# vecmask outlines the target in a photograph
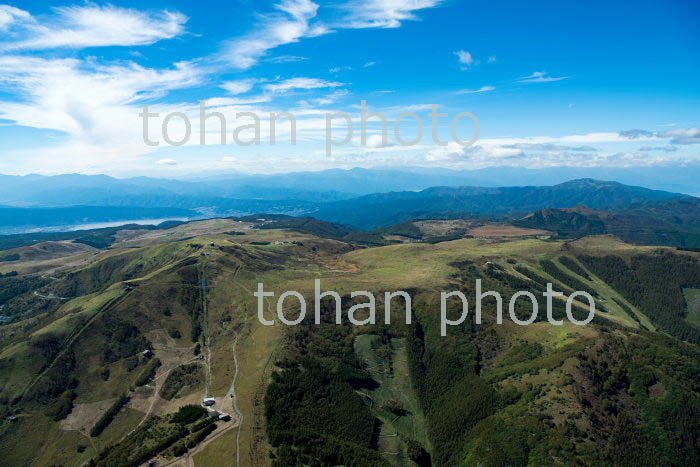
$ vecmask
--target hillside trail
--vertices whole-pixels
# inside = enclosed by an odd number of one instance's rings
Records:
[[[232,345],[232,353],[234,362],[235,370],[232,382],[227,396],[231,398],[233,408],[238,418],[238,426],[236,442],[236,463],[237,467],[240,467],[240,437],[244,419],[243,412],[238,408],[237,400],[236,387],[235,387],[239,372],[239,367],[237,358],[236,347],[238,340],[238,335],[234,330],[234,341]],[[233,280],[237,284],[236,277],[241,266],[239,266],[233,274]]]
[[[161,465],[168,466],[177,464],[189,467],[194,467],[195,464],[193,459],[196,455],[204,450],[209,444],[223,435],[232,429],[237,428],[236,445],[236,466],[240,467],[241,463],[240,456],[240,445],[241,433],[244,421],[244,415],[238,405],[236,387],[240,371],[240,367],[238,361],[237,344],[240,336],[238,332],[234,331],[234,340],[232,346],[232,353],[234,365],[234,373],[229,390],[222,400],[219,403],[218,407],[219,411],[224,411],[225,405],[227,398],[231,399],[232,406],[237,418],[237,422],[229,424],[222,429],[215,432],[182,456]],[[232,279],[233,283],[248,293],[252,294],[251,290],[239,281],[236,278],[241,268],[240,264],[234,271],[228,270],[233,273]],[[206,319],[208,311],[206,301],[206,290],[208,286],[205,274],[203,271],[203,279],[201,283],[204,310]],[[208,340],[209,335],[208,323],[205,327],[205,336],[207,339],[207,354],[210,355]],[[269,300],[265,297],[266,305],[269,313],[273,312]],[[208,378],[206,393],[208,397],[210,392]],[[206,364],[209,370],[210,365]]]
[[[239,373],[239,368],[236,350],[236,345],[238,341],[238,335],[234,330],[234,341],[232,347],[232,352],[235,370],[234,375],[229,390],[219,403],[218,408],[220,412],[224,412],[227,398],[231,399],[233,409],[236,414],[237,422],[229,424],[221,430],[214,433],[182,456],[162,465],[165,466],[173,465],[179,462],[184,462],[185,467],[194,467],[195,465],[193,458],[200,452],[204,450],[209,444],[223,435],[232,429],[237,428],[236,447],[236,466],[240,467],[240,437],[244,416],[237,403],[236,384]],[[202,297],[205,316],[205,322],[208,322],[207,318],[206,291],[207,283],[204,271],[201,284],[202,288]],[[210,378],[207,378],[206,397],[210,397],[210,388],[209,384]],[[207,344],[207,358],[208,362],[210,358],[210,348]],[[240,267],[234,272],[234,281],[237,273]],[[205,327],[205,333],[208,333],[208,323]],[[209,372],[211,367],[207,364]],[[206,335],[207,341],[208,344],[208,335]]]
[[[206,362],[205,366],[206,370],[205,375],[205,398],[211,397],[211,354],[209,321],[207,298],[207,278],[205,269],[206,265],[205,263],[202,267],[201,292],[202,308],[202,321],[204,324],[203,332],[205,348],[205,355]]]
[[[162,463],[157,464],[162,467],[173,466],[177,465],[179,467],[195,467],[194,457],[201,452],[212,442],[219,438],[238,426],[234,423],[230,423],[216,430],[204,440],[186,453],[179,457],[167,461],[161,457],[156,458]]]
[[[249,295],[253,295],[253,291],[244,285],[241,281],[237,279],[238,273],[241,268],[240,264],[234,271],[228,270],[233,273],[232,282],[243,290]],[[267,455],[259,453],[259,448],[257,445],[260,440],[255,436],[251,446],[251,456],[260,455]],[[237,405],[233,408],[240,414],[241,420],[238,433],[237,444],[237,452],[240,452],[240,435],[243,422],[243,414],[238,409]],[[274,360],[274,355],[277,350],[278,344],[273,352],[270,353],[264,367],[264,371],[267,371]],[[253,407],[253,414],[254,418],[264,418],[264,414],[260,412],[257,402],[254,402]],[[273,308],[268,297],[264,297],[264,301],[269,314],[273,315]],[[263,396],[259,395],[264,391],[264,385],[259,387],[255,397],[258,398]],[[238,339],[234,343],[234,350],[235,352],[235,345]],[[235,361],[237,369],[238,367],[237,361]],[[234,359],[237,356],[234,352]],[[240,462],[236,465],[240,467]],[[254,338],[252,337],[254,345]],[[236,400],[234,397],[234,404]]]
[[[159,395],[160,386],[159,385],[159,380],[165,381],[173,370],[181,366],[198,361],[197,356],[185,362],[176,364],[165,370],[160,376],[154,377],[152,381],[154,390],[149,407],[137,426],[128,433],[124,438],[135,431],[139,427],[150,417],[157,402],[161,399]]]

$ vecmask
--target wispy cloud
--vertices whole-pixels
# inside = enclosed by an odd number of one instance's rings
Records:
[[[273,63],[291,63],[304,61],[309,59],[306,57],[291,55],[279,55],[281,56],[271,57],[265,60],[268,62]]]
[[[676,152],[678,151],[678,147],[671,145],[667,145],[669,146],[652,146],[642,147],[638,149],[638,151],[643,152],[665,152],[669,153],[672,152]]]
[[[341,20],[335,27],[340,28],[396,28],[400,27],[403,21],[414,20],[418,20],[414,13],[419,10],[431,8],[438,6],[444,0],[352,0],[339,7],[347,12],[346,17]]]
[[[502,160],[520,157],[524,154],[521,149],[508,148],[504,146],[495,146],[485,147],[481,145],[471,146],[463,146],[455,142],[449,142],[446,146],[438,147],[429,151],[426,156],[426,160],[432,162],[462,161],[486,159],[488,158]]]
[[[570,77],[554,77],[548,76],[547,72],[535,72],[528,76],[516,79],[518,82],[525,83],[539,83],[552,82],[564,80]]]
[[[597,149],[591,146],[572,146],[560,145],[549,143],[516,143],[514,144],[504,145],[505,148],[518,149],[531,151],[554,152],[568,151],[577,152],[590,152],[597,151]]]
[[[223,82],[220,87],[225,90],[230,94],[235,95],[242,94],[246,93],[252,89],[260,80],[252,78],[246,78],[248,79],[235,80]]]
[[[339,66],[331,68],[328,71],[331,73],[335,74],[340,73],[346,71],[351,71],[353,68],[350,66]]]
[[[302,101],[299,103],[303,106],[324,106],[328,105],[333,104],[343,97],[347,96],[349,93],[349,91],[345,89],[337,89],[330,94],[311,100],[311,102]]]
[[[242,37],[228,41],[224,47],[223,59],[235,67],[241,69],[248,69],[254,65],[272,49],[287,44],[296,42],[305,37],[313,37],[329,32],[323,25],[311,25],[311,20],[316,17],[319,5],[309,0],[285,0],[276,6],[277,12],[264,17],[262,23],[256,26],[254,31]]]
[[[158,166],[159,165],[163,165],[174,166],[178,164],[176,160],[169,158],[165,158],[157,161]]]
[[[315,89],[340,87],[346,85],[344,83],[315,78],[305,78],[301,77],[299,78],[294,78],[275,83],[268,84],[264,88],[268,91],[274,93],[284,93],[296,89],[302,89],[306,90]]]
[[[457,94],[472,94],[486,92],[494,91],[496,88],[495,86],[483,86],[477,89],[465,89],[458,91],[457,90]]]
[[[247,69],[262,60],[274,63],[297,62],[307,58],[296,55],[267,56],[277,47],[331,32],[318,18],[319,5],[310,0],[280,0],[271,14],[259,14],[249,33],[221,42],[215,53],[206,57],[159,67],[145,67],[133,61],[108,61],[105,56],[81,58],[72,49],[108,46],[145,46],[184,34],[188,18],[180,12],[163,10],[137,10],[87,2],[80,6],[54,8],[49,14],[33,17],[29,12],[0,4],[0,31],[7,30],[8,34],[0,33],[0,83],[4,91],[0,101],[0,118],[21,126],[58,131],[66,136],[59,145],[44,146],[24,158],[29,167],[33,160],[51,160],[63,170],[102,170],[106,167],[123,165],[157,149],[144,146],[138,116],[143,103],[149,103],[153,112],[181,111],[185,108],[195,127],[198,106],[190,102],[169,103],[163,98],[176,90],[203,86],[211,78],[234,69]],[[244,77],[219,83],[221,95],[200,96],[211,106],[234,117],[236,112],[298,90],[318,90],[308,97],[310,106],[330,105],[349,93],[341,82],[314,78],[275,79],[275,82]],[[344,20],[332,26],[336,29],[358,27],[358,23],[348,20],[362,18],[371,13],[376,16],[372,27],[394,27],[393,20],[416,19],[413,12],[440,2],[380,2],[349,2],[352,8],[344,11]],[[304,125],[320,133],[325,122],[319,110],[307,107],[304,112],[318,111],[319,115],[300,115],[300,131]],[[232,97],[250,92],[257,85],[261,85],[266,94],[247,98]],[[151,49],[134,50],[131,60],[146,60]],[[170,121],[174,133],[185,131],[179,119]],[[153,136],[157,136],[160,128],[153,124]],[[363,66],[372,66],[374,62],[365,62]]]
[[[27,11],[14,7],[7,5],[0,5],[0,31],[4,31],[8,29],[12,24],[19,20],[23,21],[28,20],[32,17]]]
[[[130,63],[109,66],[86,63],[76,59],[47,59],[23,56],[0,56],[0,74],[6,91],[10,91],[22,97],[18,100],[0,102],[0,117],[22,126],[60,131],[68,135],[67,142],[42,150],[42,158],[53,159],[58,163],[91,164],[98,160],[106,165],[146,152],[138,126],[133,123],[140,110],[140,103],[146,100],[158,98],[173,90],[191,87],[201,82],[202,76],[199,70],[184,62],[168,69],[153,69]]]
[[[26,21],[22,24],[24,38],[17,40],[0,42],[0,50],[34,50],[64,48],[82,48],[104,46],[135,46],[152,44],[160,40],[173,38],[183,33],[188,17],[176,11],[162,11],[154,13],[147,13],[136,10],[111,6],[96,6],[89,3],[87,6],[54,8],[55,14],[48,22]],[[17,18],[30,19],[28,13],[21,10],[4,8],[0,12],[0,25],[8,23],[8,14],[10,19]]]
[[[297,42],[304,38],[317,37],[339,29],[376,28],[396,28],[401,26],[402,21],[418,19],[413,12],[437,6],[443,0],[352,0],[337,7],[344,12],[340,19],[328,25],[317,19],[319,5],[310,0],[284,0],[276,6],[277,12],[262,16],[262,22],[254,27],[254,32],[228,41],[224,48],[223,59],[238,69],[247,69],[253,66],[271,50],[283,45]],[[281,56],[278,60],[285,61]]]

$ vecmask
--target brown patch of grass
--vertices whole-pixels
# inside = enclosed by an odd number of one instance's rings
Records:
[[[481,221],[470,219],[454,219],[450,220],[430,220],[414,222],[414,225],[420,229],[424,236],[429,237],[441,237],[465,232],[468,230],[483,224],[483,222]]]
[[[504,237],[508,238],[519,237],[524,237],[552,235],[552,233],[544,230],[523,228],[507,225],[486,225],[470,229],[467,233],[475,237]]]

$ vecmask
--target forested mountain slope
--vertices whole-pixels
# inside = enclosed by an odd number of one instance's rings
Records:
[[[323,204],[313,215],[320,219],[343,223],[364,229],[368,229],[394,224],[418,217],[427,218],[440,214],[455,213],[455,217],[467,217],[471,215],[499,215],[529,212],[545,208],[572,208],[576,206],[584,206],[591,209],[606,209],[621,208],[636,204],[681,198],[696,199],[673,193],[589,179],[580,179],[552,186],[487,188],[479,187],[436,187],[416,192],[396,192],[375,194],[353,199]]]

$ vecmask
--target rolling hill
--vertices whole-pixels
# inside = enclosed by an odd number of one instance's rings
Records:
[[[0,442],[4,465],[138,465],[155,459],[161,464],[229,465],[237,457],[242,465],[437,465],[642,465],[652,456],[662,465],[695,465],[700,459],[696,441],[700,435],[700,331],[694,298],[700,290],[700,254],[663,247],[631,245],[606,234],[569,240],[545,239],[525,228],[491,229],[481,237],[429,243],[420,241],[373,247],[351,241],[345,228],[307,219],[253,217],[195,222],[158,229],[113,231],[109,245],[85,256],[85,249],[38,245],[8,252],[19,255],[4,266],[27,272],[0,278]],[[546,281],[567,295],[578,289],[591,292],[598,310],[593,322],[585,326],[549,324],[543,310],[533,324],[522,327],[507,319],[497,324],[495,300],[484,301],[481,325],[473,321],[473,307],[462,325],[449,327],[446,337],[440,336],[439,291],[460,290],[475,304],[474,280],[507,299],[522,289],[541,296]],[[265,319],[274,319],[276,298],[285,290],[298,290],[313,305],[314,278],[342,295],[342,315],[362,300],[349,295],[353,289],[373,292],[382,311],[385,291],[405,290],[413,300],[413,322],[406,326],[398,301],[390,324],[336,324],[333,301],[321,301],[320,325],[309,319],[294,327],[261,324],[253,291],[261,281],[275,295],[262,307]],[[416,221],[415,230],[437,234],[475,226],[466,222]],[[214,397],[214,408],[231,416],[217,421],[198,406],[204,397]],[[49,252],[52,260],[63,259],[65,268],[36,264]],[[565,318],[564,301],[554,300],[553,318]],[[288,317],[299,311],[297,302],[287,300],[284,309]],[[576,301],[573,314],[582,319],[588,309]],[[531,312],[526,305],[514,311],[522,319]],[[458,317],[457,302],[450,302],[448,314]]]
[[[562,238],[576,238],[588,235],[603,234],[612,234],[634,243],[654,245],[666,245],[691,248],[700,248],[700,201],[696,198],[685,197],[655,202],[649,202],[631,206],[625,209],[615,209],[608,211],[600,211],[579,207],[568,209],[547,209],[538,211],[514,222],[514,225],[530,228],[543,229],[555,232]]]

